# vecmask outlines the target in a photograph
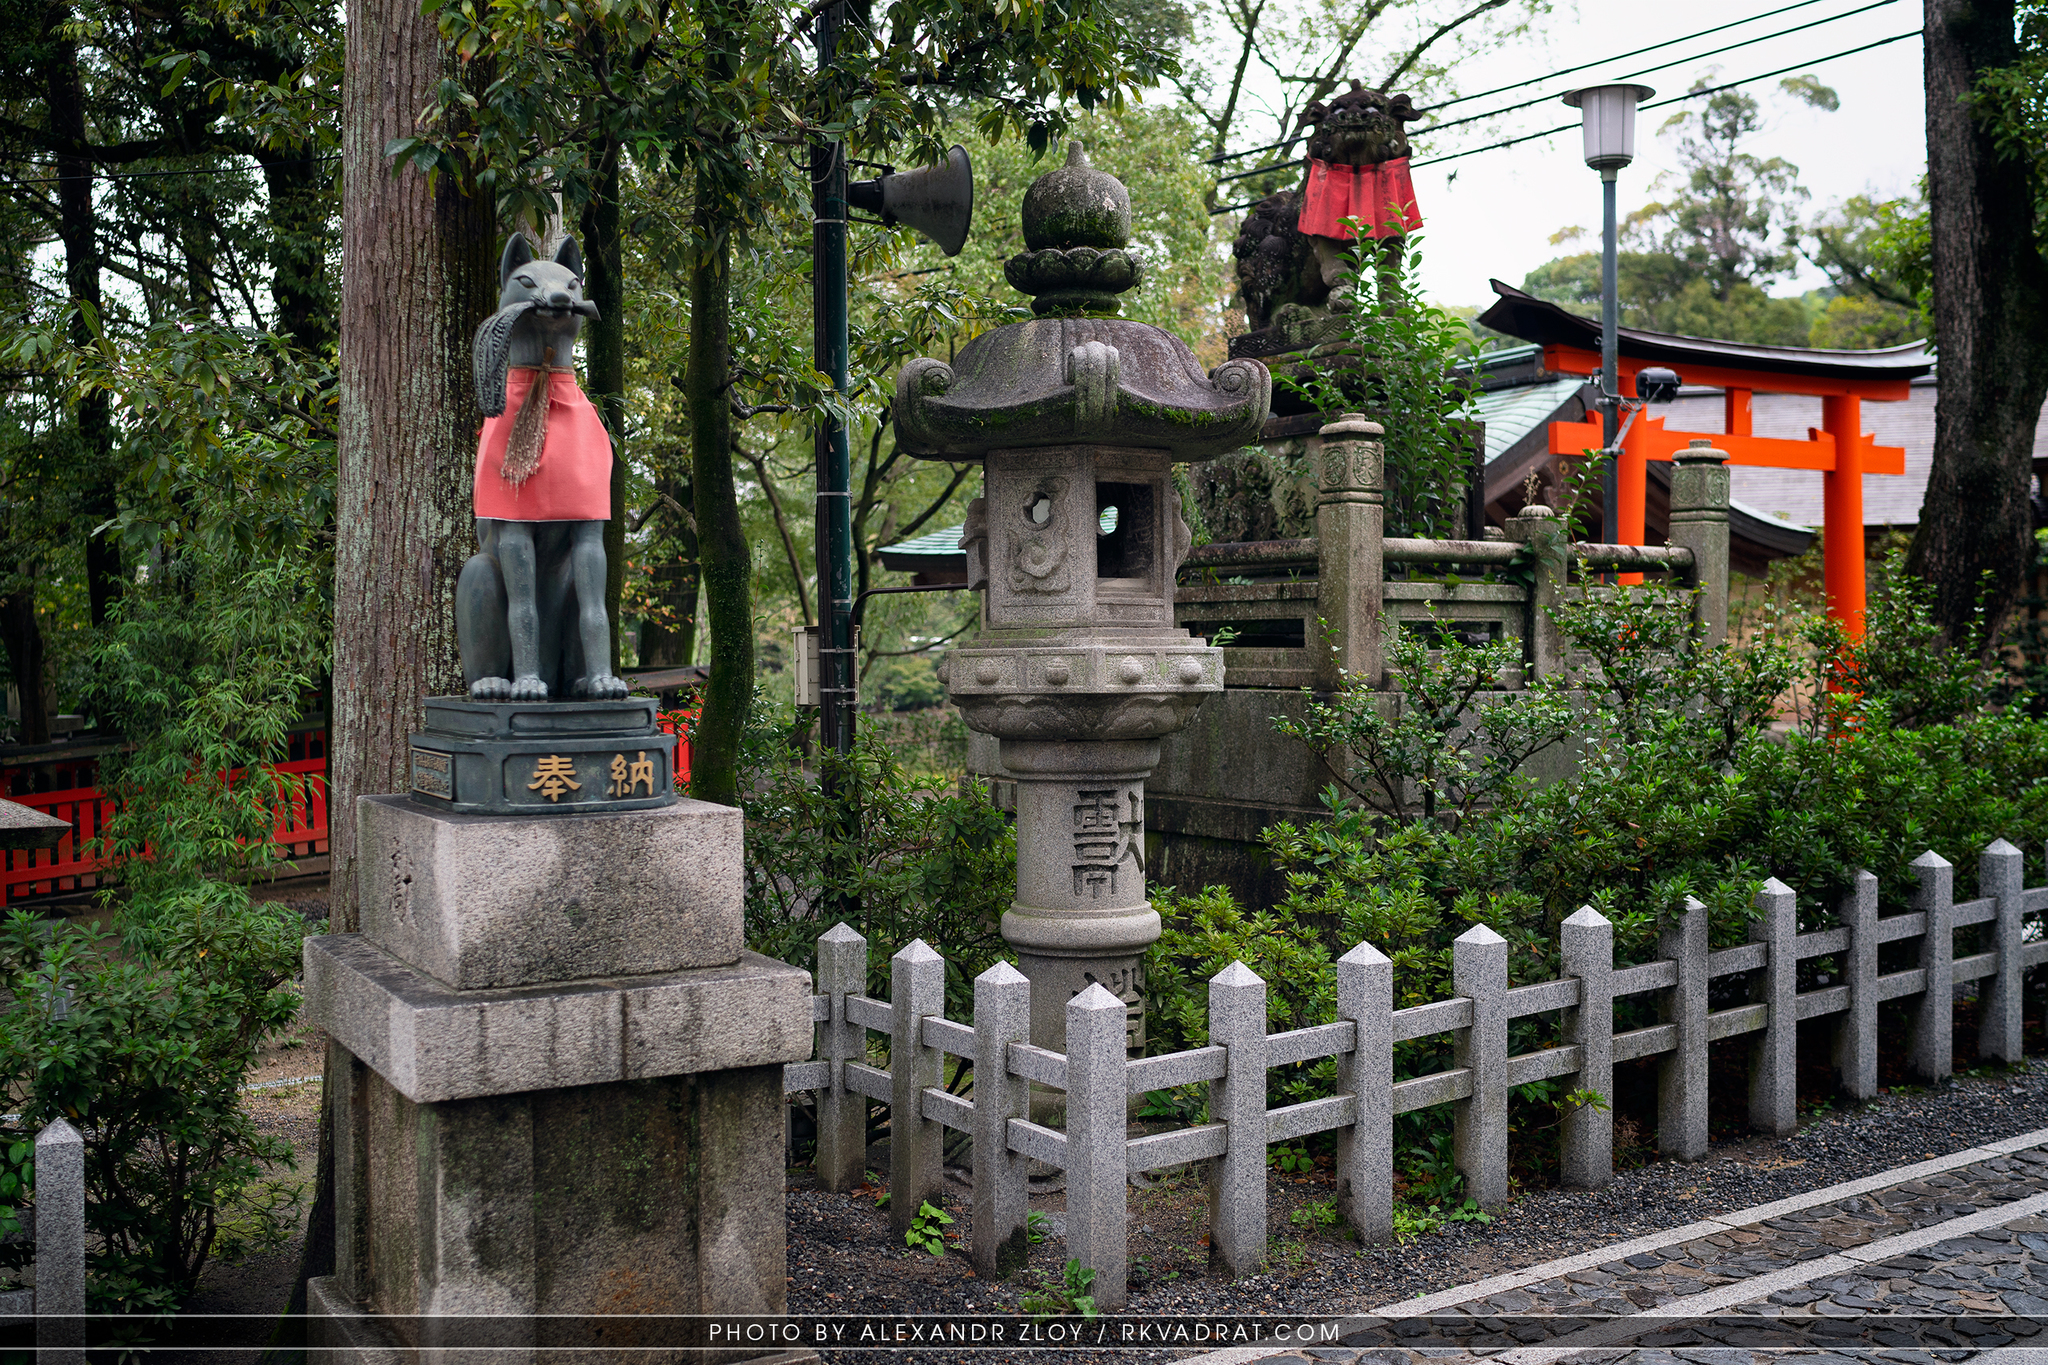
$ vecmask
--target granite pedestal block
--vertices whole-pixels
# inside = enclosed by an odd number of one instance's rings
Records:
[[[577,1348],[604,1347],[607,1361],[675,1359],[647,1314],[781,1314],[785,1304],[782,1065],[808,1058],[813,1044],[810,974],[743,950],[740,811],[693,801],[631,812],[479,817],[395,797],[362,797],[357,804],[360,934],[315,937],[304,945],[307,1015],[329,1033],[347,1080],[326,1095],[336,1149],[337,1269],[312,1287],[312,1357],[532,1365],[592,1359]]]
[[[410,785],[415,798],[445,809],[475,814],[545,814],[653,809],[675,802],[673,759],[676,738],[658,728],[657,701],[642,696],[615,701],[484,702],[441,696],[426,700],[426,729],[411,736]]]
[[[742,814],[735,808],[684,799],[660,809],[526,819],[471,815],[433,808],[404,797],[376,796],[358,801],[358,897],[364,937],[452,988],[474,989],[668,971],[735,962],[742,948]]]

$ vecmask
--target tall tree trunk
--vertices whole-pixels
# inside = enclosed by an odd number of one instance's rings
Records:
[[[692,476],[702,587],[711,639],[711,667],[692,747],[692,796],[725,804],[737,804],[737,759],[751,704],[754,674],[750,552],[738,510],[732,455],[730,397],[727,384],[730,367],[730,241],[727,216],[720,212],[724,191],[699,170],[694,214],[698,256],[691,269],[690,353],[684,383],[693,441]]]
[[[691,510],[694,494],[687,471],[676,468],[685,453],[671,450],[657,462],[654,487],[660,504],[651,516],[656,533],[649,554],[653,599],[660,613],[642,621],[640,639],[640,659],[643,667],[678,666],[693,662],[699,590],[699,547]]]
[[[50,741],[49,710],[45,703],[45,645],[35,614],[33,587],[27,587],[0,599],[0,647],[4,647],[10,670],[19,698],[20,724],[16,742],[24,744],[43,744]]]
[[[417,0],[347,0],[343,115],[343,260],[339,376],[336,579],[329,779],[332,929],[357,932],[355,801],[360,795],[404,791],[405,736],[422,722],[424,697],[462,690],[453,608],[455,580],[474,547],[471,478],[479,419],[470,378],[470,343],[475,329],[495,306],[496,204],[463,176],[442,176],[432,185],[410,166],[394,177],[383,151],[389,140],[409,133],[442,77],[458,73]],[[295,1290],[267,1357],[281,1360],[302,1342],[307,1280],[334,1271],[334,1202],[332,1162],[322,1160]],[[347,1058],[330,1042],[323,1071],[329,1096],[347,1082]],[[320,1142],[323,1155],[332,1148],[331,1110],[323,1105]],[[489,79],[478,61],[458,74],[471,83]]]
[[[1936,618],[1951,643],[1980,650],[1991,645],[2033,559],[2030,483],[2034,435],[2048,387],[2048,267],[2034,241],[2035,190],[2025,163],[2000,157],[1989,130],[1968,104],[1979,75],[2015,61],[2015,0],[1926,0],[1924,36],[1926,104],[1934,311],[1939,381],[1932,469],[1909,564],[1934,588]],[[1990,610],[1982,637],[1971,634],[1980,595]]]
[[[611,672],[618,673],[622,656],[622,610],[626,549],[625,372],[622,214],[619,198],[622,189],[621,146],[616,137],[600,136],[589,145],[594,170],[593,197],[579,215],[586,274],[584,296],[597,306],[599,316],[585,327],[586,390],[612,438],[611,513],[603,535],[607,561],[606,602],[611,634]]]
[[[45,11],[47,64],[43,76],[58,185],[58,235],[65,254],[66,289],[75,307],[70,326],[72,344],[82,348],[92,343],[83,305],[96,312],[102,307],[100,254],[92,201],[94,178],[87,136],[84,86],[76,43],[61,34],[73,18],[68,4],[53,4]],[[122,568],[118,547],[106,534],[94,534],[94,529],[112,519],[118,511],[110,399],[97,389],[78,402],[75,415],[88,466],[81,499],[89,614],[92,625],[102,625],[122,581]]]
[[[356,930],[354,804],[359,795],[404,791],[406,735],[421,724],[423,698],[463,690],[453,611],[454,583],[473,548],[472,470],[479,424],[469,371],[473,330],[494,307],[495,212],[489,194],[471,195],[460,177],[442,175],[434,184],[409,166],[394,177],[383,150],[389,140],[408,134],[448,67],[433,21],[414,0],[349,0],[343,107],[343,242],[337,502],[336,579],[350,588],[336,594],[330,807],[334,928]]]

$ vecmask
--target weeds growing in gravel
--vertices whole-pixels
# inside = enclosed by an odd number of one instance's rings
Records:
[[[1093,1269],[1083,1266],[1078,1259],[1069,1258],[1058,1276],[1040,1271],[1038,1286],[1020,1297],[1020,1309],[1039,1322],[1057,1316],[1079,1316],[1090,1319],[1099,1315],[1091,1290],[1096,1273]]]

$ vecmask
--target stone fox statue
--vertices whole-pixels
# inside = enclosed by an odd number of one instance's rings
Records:
[[[501,307],[476,333],[473,362],[477,399],[487,420],[480,435],[474,477],[474,505],[480,552],[467,561],[457,587],[458,640],[470,696],[480,701],[624,698],[629,686],[609,672],[611,642],[605,601],[606,561],[602,532],[610,514],[611,443],[607,431],[573,375],[573,348],[583,317],[597,317],[596,306],[582,298],[583,263],[577,243],[565,239],[552,261],[536,261],[523,234],[514,234],[500,259]]]

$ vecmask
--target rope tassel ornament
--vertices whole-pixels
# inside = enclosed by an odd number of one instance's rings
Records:
[[[515,416],[501,465],[501,476],[516,489],[537,471],[544,453],[551,400],[551,374],[570,372],[570,367],[554,366],[555,349],[546,348],[544,359]]]

